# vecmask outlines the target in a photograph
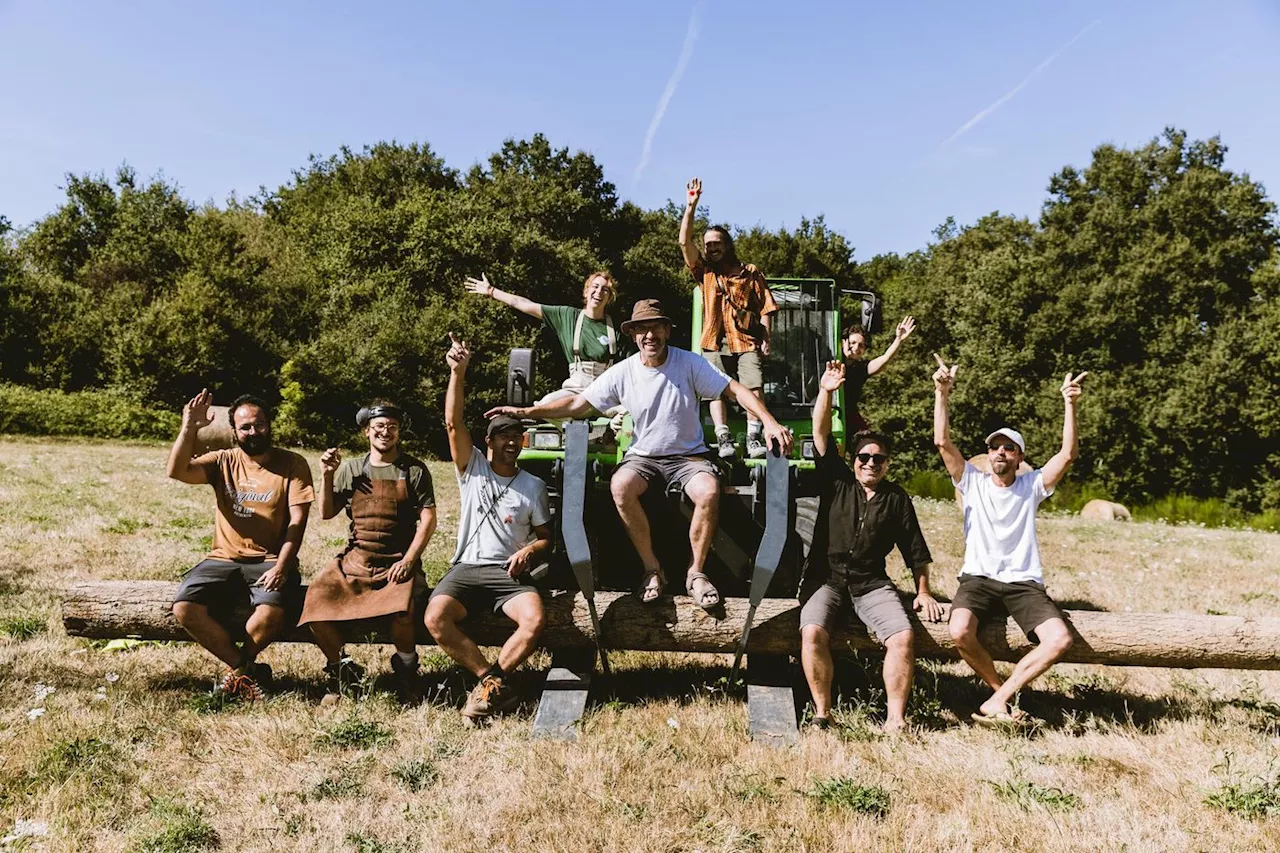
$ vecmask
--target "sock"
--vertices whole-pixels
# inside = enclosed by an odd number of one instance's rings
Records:
[[[763,423],[761,422],[748,421],[747,429],[747,433],[749,437],[761,438],[763,434]]]
[[[731,431],[728,425],[716,425],[715,431],[717,438],[731,436]]]
[[[417,665],[418,661],[418,656],[416,652],[406,653],[398,651],[395,653],[402,663],[409,667],[413,667]]]

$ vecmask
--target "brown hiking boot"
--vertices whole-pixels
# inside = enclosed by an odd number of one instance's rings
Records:
[[[474,718],[486,717],[513,707],[520,699],[518,692],[507,684],[505,680],[494,675],[486,675],[470,693],[466,704],[462,711],[463,716]]]
[[[215,694],[222,694],[250,702],[260,701],[265,697],[261,688],[252,676],[239,669],[229,669],[221,678],[215,688]]]

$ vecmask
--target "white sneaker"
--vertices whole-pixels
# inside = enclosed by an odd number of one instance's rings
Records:
[[[751,458],[756,459],[765,457],[767,454],[767,448],[763,441],[762,436],[749,434],[747,438],[747,455]]]
[[[721,458],[726,459],[733,458],[736,453],[736,447],[731,434],[722,434],[717,435],[718,454]]]

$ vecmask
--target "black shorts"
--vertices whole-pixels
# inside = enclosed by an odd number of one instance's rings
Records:
[[[473,564],[459,563],[452,567],[433,590],[430,597],[448,596],[460,602],[469,616],[478,616],[483,610],[492,609],[493,614],[502,614],[504,605],[509,601],[522,594],[538,592],[527,572],[515,578],[508,576],[505,564],[497,563]]]
[[[960,577],[958,590],[952,601],[952,610],[967,609],[974,613],[980,623],[990,618],[1001,618],[1011,616],[1031,642],[1039,642],[1034,632],[1035,628],[1053,618],[1064,619],[1063,613],[1049,597],[1043,584],[1032,581],[1006,583],[982,576],[965,574]]]
[[[182,581],[173,601],[198,603],[215,609],[229,609],[247,598],[252,606],[269,605],[283,608],[287,612],[298,613],[302,599],[300,593],[300,574],[296,571],[290,571],[281,590],[269,591],[257,584],[263,575],[275,566],[275,561],[241,562],[217,559],[205,559],[187,572]]]

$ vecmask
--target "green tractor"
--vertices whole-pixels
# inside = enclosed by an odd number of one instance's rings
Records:
[[[771,352],[765,363],[764,400],[771,413],[797,437],[788,465],[789,540],[784,559],[772,577],[768,593],[776,597],[796,594],[801,560],[809,542],[816,506],[810,412],[827,361],[841,358],[842,297],[852,297],[860,304],[864,326],[874,326],[879,317],[879,302],[872,293],[839,289],[833,280],[780,278],[768,281],[779,310],[772,319]],[[708,563],[708,573],[724,595],[747,596],[752,564],[766,525],[766,459],[748,459],[741,456],[721,461],[723,490],[719,527]],[[608,479],[631,443],[631,423],[628,416],[615,443],[601,444],[609,420],[601,418],[588,422],[585,454],[578,450],[586,478],[583,522],[595,554],[607,543],[609,559],[592,561],[596,589],[627,590],[633,588],[642,571],[614,509]],[[571,431],[552,424],[536,424],[527,429],[520,465],[548,482],[557,518],[563,522],[567,447]],[[656,551],[665,566],[683,566],[688,560],[687,524],[690,508],[680,495],[647,495],[646,499]],[[509,373],[508,396],[516,405],[526,405],[532,373],[532,352],[515,349]],[[569,564],[574,558],[561,548],[559,564],[553,562],[549,582],[557,588],[567,588],[571,579]],[[844,446],[843,389],[839,390],[834,402],[833,435],[840,447]],[[702,325],[700,288],[693,288],[692,340]],[[731,413],[730,424],[741,447],[746,426],[741,412]],[[703,407],[703,425],[709,446],[714,446],[714,429],[708,408]]]
[[[872,293],[839,289],[831,279],[771,279],[769,284],[779,311],[772,316],[771,353],[765,361],[764,399],[771,413],[797,436],[789,459],[772,449],[766,458],[722,460],[720,517],[705,570],[723,596],[750,597],[750,609],[737,646],[734,676],[744,653],[756,609],[763,597],[794,597],[798,591],[802,564],[812,536],[818,501],[810,413],[827,361],[841,358],[842,296],[858,299],[864,327],[874,331],[879,321],[879,302]],[[519,464],[548,483],[559,544],[543,584],[556,589],[579,589],[586,599],[598,644],[602,633],[593,595],[598,590],[633,591],[643,569],[616,511],[608,481],[631,443],[631,422],[628,415],[615,442],[603,443],[608,418],[528,427]],[[553,666],[534,725],[535,736],[572,738],[586,704],[592,661],[553,654]],[[795,737],[795,716],[786,660],[763,662],[753,657],[748,695],[749,727],[753,736],[787,743]],[[665,493],[650,491],[642,499],[651,527],[653,547],[663,567],[684,567],[689,559],[688,530],[693,508],[681,490]],[[531,401],[532,351],[513,350],[508,376],[508,398],[511,405],[526,406]],[[844,447],[843,388],[834,401],[833,438]],[[693,293],[693,341],[701,327],[701,292],[696,286]],[[714,446],[714,428],[708,408],[703,408],[703,426],[709,446]],[[743,415],[729,421],[740,443],[746,427]],[[605,649],[597,648],[602,670],[609,671]]]

